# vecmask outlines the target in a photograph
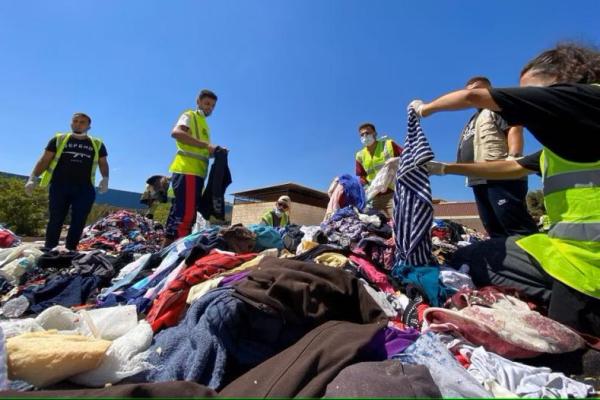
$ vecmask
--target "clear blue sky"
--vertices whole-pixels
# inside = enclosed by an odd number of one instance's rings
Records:
[[[169,132],[182,111],[195,106],[196,93],[202,88],[212,88],[220,97],[210,121],[213,142],[229,148],[233,181],[228,192],[290,181],[325,190],[333,176],[354,171],[354,154],[360,147],[356,126],[363,121],[373,121],[380,131],[403,143],[406,124],[406,104],[415,97],[427,100],[462,86],[471,75],[488,75],[497,87],[516,85],[520,67],[535,54],[566,38],[600,44],[600,1],[399,1],[268,0],[160,1],[156,0],[32,1],[0,1],[0,170],[28,175],[48,140],[57,131],[68,130],[72,112],[83,111],[93,116],[92,134],[103,138],[108,148],[112,188],[140,191],[150,174],[167,173],[175,148]],[[438,160],[452,160],[455,155],[457,136],[470,112],[437,114],[423,123]],[[456,200],[473,198],[461,177],[433,178],[433,196]],[[538,144],[527,135],[526,150],[537,150]],[[539,186],[537,177],[530,180],[533,187]]]

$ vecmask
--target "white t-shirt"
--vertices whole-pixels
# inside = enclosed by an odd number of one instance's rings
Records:
[[[174,129],[178,127],[179,126],[185,126],[189,128],[190,126],[190,117],[187,113],[183,113],[179,118],[175,126],[174,125]],[[195,110],[200,113],[202,115],[204,115],[203,111],[199,109]]]

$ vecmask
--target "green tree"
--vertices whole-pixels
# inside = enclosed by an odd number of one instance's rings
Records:
[[[31,196],[26,195],[24,191],[24,181],[17,178],[0,177],[0,223],[4,223],[9,228],[19,235],[33,236],[38,235],[45,226],[48,216],[48,199],[47,190],[37,187]]]

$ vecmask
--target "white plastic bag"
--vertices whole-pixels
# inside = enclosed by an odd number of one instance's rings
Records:
[[[366,191],[366,195],[367,201],[372,200],[377,194],[385,192],[390,186],[394,182],[400,163],[400,157],[395,157],[387,160],[383,167],[378,172],[373,180],[369,185]]]

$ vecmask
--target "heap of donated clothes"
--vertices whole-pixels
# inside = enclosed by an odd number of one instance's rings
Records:
[[[474,286],[466,266],[457,271],[445,265],[457,248],[481,239],[481,235],[450,221],[432,220],[427,193],[410,183],[421,178],[422,158],[428,147],[416,120],[411,119],[408,138],[398,171],[396,225],[380,213],[368,209],[351,176],[338,180],[343,201],[320,226],[291,225],[281,229],[260,225],[205,228],[179,240],[160,251],[140,253],[124,261],[120,248],[96,249],[75,254],[43,254],[33,247],[14,248],[10,254],[0,253],[0,271],[13,287],[2,295],[0,329],[0,397],[166,397],[377,397],[442,398],[544,397],[549,398],[586,397],[595,393],[588,376],[598,376],[598,351],[585,347],[594,341],[544,316],[544,311],[513,290]],[[582,370],[574,370],[578,360]]]
[[[164,236],[163,227],[159,224],[154,223],[153,221],[138,214],[125,210],[121,210],[106,216],[92,225],[85,228],[78,249],[82,250],[101,249],[118,253],[128,252],[139,253],[154,253],[159,249]]]

